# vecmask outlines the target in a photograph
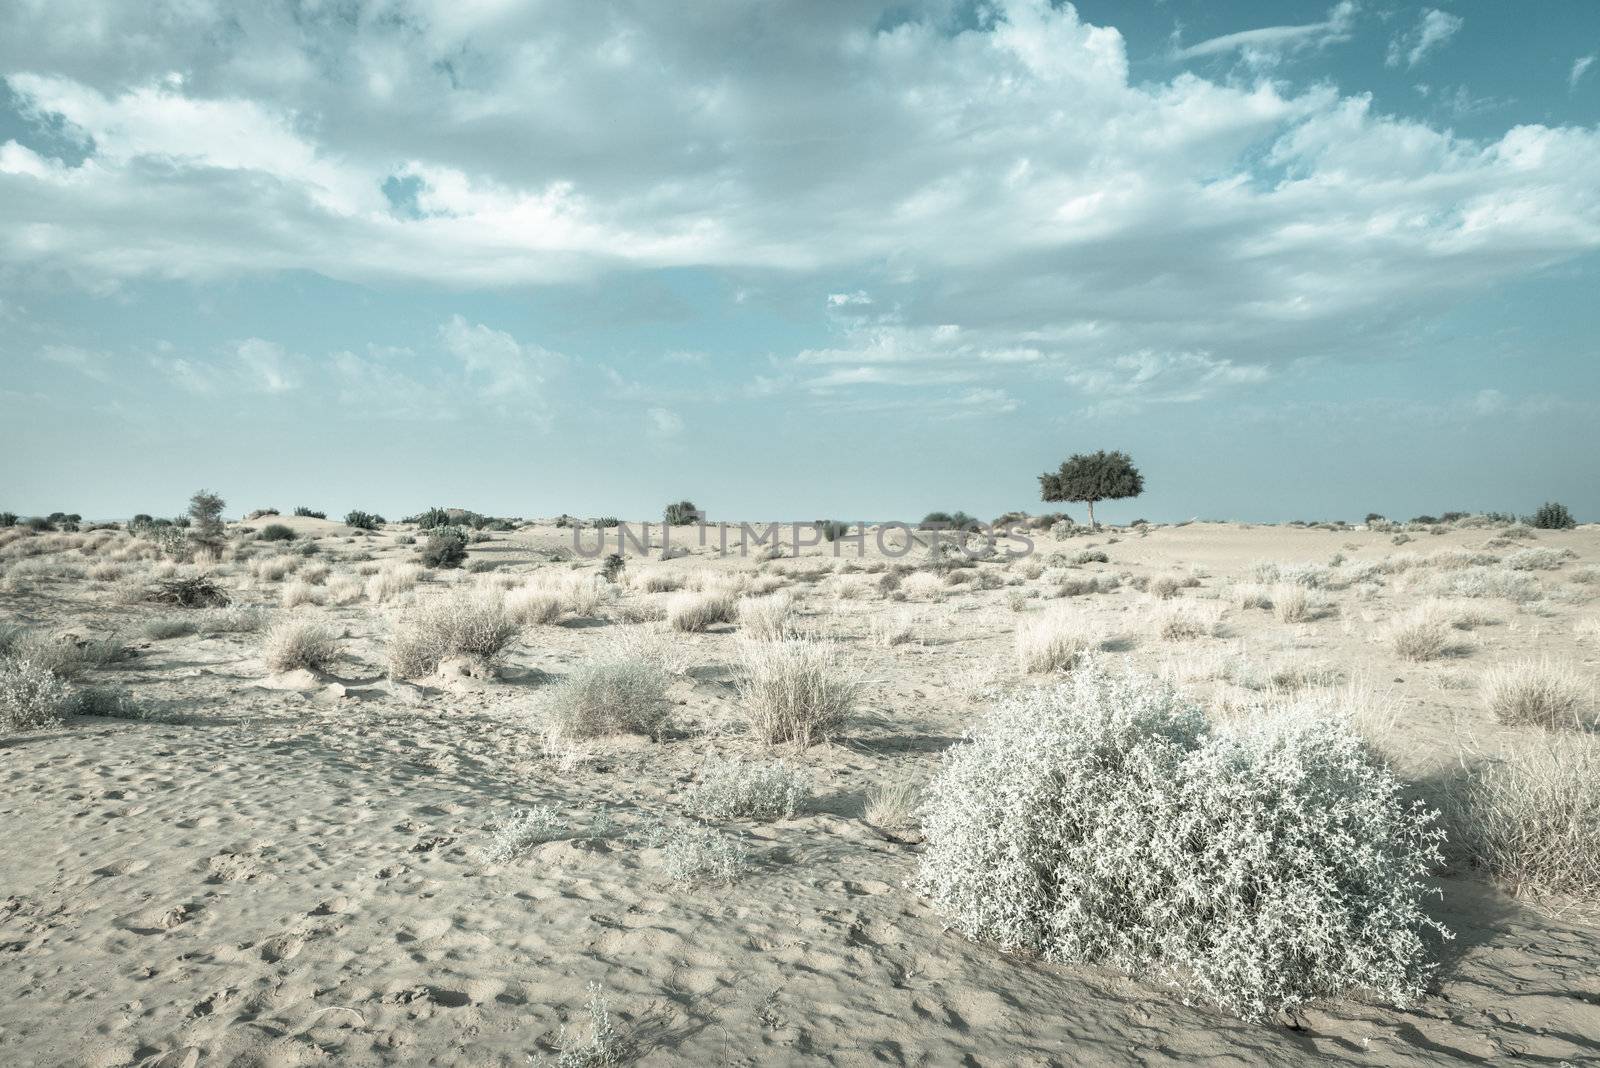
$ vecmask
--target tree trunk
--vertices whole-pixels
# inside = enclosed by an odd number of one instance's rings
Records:
[[[1089,524],[1092,529],[1099,529],[1094,517],[1094,500],[1087,501]]]

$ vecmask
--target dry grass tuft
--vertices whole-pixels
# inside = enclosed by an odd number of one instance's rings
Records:
[[[1595,689],[1593,681],[1582,674],[1575,667],[1545,659],[1538,660],[1526,659],[1492,668],[1483,674],[1480,691],[1485,704],[1500,722],[1510,725],[1543,727],[1551,729],[1582,727],[1592,723],[1595,709]]]
[[[796,638],[771,641],[747,641],[740,643],[743,674],[739,689],[740,709],[756,736],[768,744],[792,742],[805,746],[833,737],[843,726],[853,710],[863,684],[857,672],[846,663],[835,644],[818,639]]]
[[[684,632],[696,632],[703,631],[714,625],[733,621],[736,609],[736,602],[732,593],[717,591],[696,593],[679,593],[672,596],[667,605],[667,622],[673,629]]]
[[[322,672],[339,656],[337,637],[330,629],[319,623],[303,620],[285,619],[270,626],[262,638],[262,657],[270,671],[284,672],[302,669]]]
[[[1103,634],[1098,626],[1079,610],[1063,605],[1050,608],[1037,615],[1020,619],[1015,635],[1015,652],[1020,670],[1026,673],[1052,672],[1069,669],[1085,654],[1100,647],[1103,642]]]

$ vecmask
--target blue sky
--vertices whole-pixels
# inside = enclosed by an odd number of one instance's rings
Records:
[[[222,491],[233,513],[266,505],[406,514],[437,503],[501,514],[655,516],[665,501],[689,496],[716,518],[913,518],[928,510],[1038,510],[1036,475],[1076,450],[1125,449],[1146,472],[1146,497],[1102,509],[1102,518],[1346,518],[1467,508],[1527,511],[1551,497],[1600,519],[1600,351],[1594,297],[1600,260],[1600,4],[1103,2],[579,4],[403,0],[245,4],[18,0],[0,9],[0,410],[8,436],[0,509],[107,517],[175,512],[199,485]]]

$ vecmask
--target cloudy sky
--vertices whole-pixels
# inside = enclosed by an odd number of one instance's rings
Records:
[[[1146,471],[1146,498],[1103,510],[1104,517],[1290,519],[1481,508],[1527,511],[1548,497],[1600,519],[1600,4],[1579,0],[1518,4],[1175,0],[1146,4],[763,2],[534,3],[515,0],[151,0],[9,0],[0,10],[0,416],[8,435],[0,508],[104,517],[176,512],[201,484],[223,492],[233,512],[268,505],[408,513],[438,503],[507,514],[656,515],[663,501],[687,495],[718,518],[883,518],[1038,507],[1036,475],[1074,451],[1121,447]]]

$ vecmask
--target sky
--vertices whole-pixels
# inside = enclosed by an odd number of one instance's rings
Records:
[[[376,510],[394,519],[439,504],[501,515],[658,517],[665,502],[689,497],[714,519],[913,519],[930,510],[1040,511],[1037,476],[1076,452],[1121,448],[1145,473],[1144,497],[1097,508],[1100,519],[1283,521],[1487,509],[1525,513],[1551,498],[1600,521],[1600,5],[1586,0],[1407,3],[1190,0],[885,4],[853,0],[565,3],[500,0],[150,0],[8,0],[0,14],[0,510],[107,518],[180,512],[196,487],[220,491],[233,514],[260,507]]]

